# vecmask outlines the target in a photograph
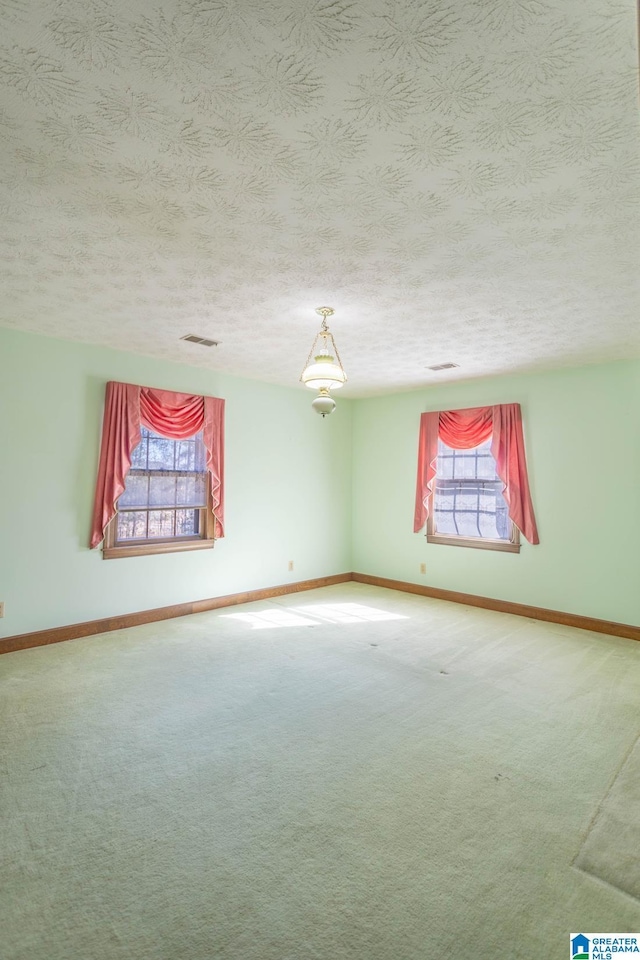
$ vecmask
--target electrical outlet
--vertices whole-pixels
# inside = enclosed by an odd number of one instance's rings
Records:
[[[421,563],[420,566],[420,574],[426,574],[426,563]]]
[[[293,571],[294,569],[294,561],[290,560],[288,563],[288,568],[289,572]]]
[[[0,618],[3,618],[4,616],[4,602],[0,602]]]

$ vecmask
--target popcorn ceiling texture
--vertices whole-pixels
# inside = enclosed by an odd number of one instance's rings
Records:
[[[140,0],[4,0],[0,63],[3,91],[0,115],[1,325],[105,345],[294,386],[320,321],[312,310],[325,302],[337,308],[332,325],[350,381],[343,393],[358,396],[464,377],[640,355],[637,260],[640,237],[636,17],[633,0],[353,0],[188,0],[159,3]],[[223,341],[210,351],[178,340],[188,332]],[[434,374],[425,367],[449,360],[461,365],[456,370]]]

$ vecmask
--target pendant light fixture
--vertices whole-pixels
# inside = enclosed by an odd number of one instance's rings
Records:
[[[333,307],[318,307],[315,312],[323,318],[320,330],[313,343],[304,369],[300,377],[301,382],[311,389],[318,390],[318,395],[312,403],[313,409],[322,416],[332,413],[336,405],[330,394],[330,390],[341,388],[347,379],[333,336],[327,325],[327,317],[334,315]]]

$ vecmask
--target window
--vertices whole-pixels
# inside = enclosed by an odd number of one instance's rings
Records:
[[[414,522],[414,532],[419,533],[427,523],[427,538],[429,542],[516,552],[520,551],[519,530],[530,544],[539,544],[539,539],[528,478],[521,409],[517,402],[465,409],[423,412],[420,418]],[[512,526],[506,527],[505,509]]]
[[[509,517],[507,504],[502,493],[503,485],[497,473],[495,460],[491,452],[491,437],[476,446],[466,449],[453,449],[438,438],[436,474],[433,484],[433,508],[427,520],[427,542],[519,552],[519,532]]]
[[[224,537],[224,399],[188,394],[110,380],[106,385],[102,435],[89,543],[90,550],[104,542],[103,557],[108,558],[211,547],[214,540]]]
[[[103,556],[110,558],[213,547],[213,516],[210,509],[210,486],[202,431],[187,439],[173,440],[141,427],[141,441],[131,454],[131,465],[125,479],[125,489],[117,501],[117,513],[107,528]]]

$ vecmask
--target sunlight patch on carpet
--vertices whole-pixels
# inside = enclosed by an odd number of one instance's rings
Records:
[[[269,609],[262,611],[220,615],[226,619],[234,619],[250,625],[254,629],[265,629],[281,627],[316,626],[323,622],[335,624],[373,622],[409,619],[407,616],[356,603],[337,603],[333,604],[312,604],[289,609]]]
[[[405,616],[358,603],[337,603],[335,604],[318,604],[306,605],[294,608],[299,612],[330,623],[354,623],[368,621],[383,621],[409,619]]]
[[[311,620],[285,610],[264,610],[266,611],[229,614],[221,615],[222,619],[232,619],[240,621],[249,625],[254,629],[265,629],[283,627],[316,626],[318,621]]]

